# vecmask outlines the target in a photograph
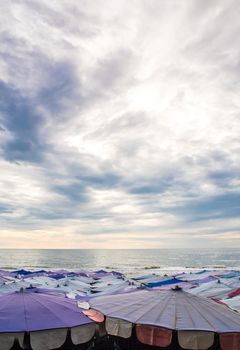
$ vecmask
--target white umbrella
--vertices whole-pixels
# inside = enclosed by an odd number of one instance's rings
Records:
[[[172,330],[178,330],[178,341],[182,348],[191,349],[207,349],[214,344],[214,333],[220,334],[220,341],[226,341],[226,338],[221,338],[222,334],[231,333],[230,341],[227,338],[227,345],[231,340],[240,336],[240,315],[229,309],[210,300],[194,295],[188,293],[181,290],[145,290],[124,294],[103,296],[90,299],[89,303],[93,309],[101,312],[107,316],[106,321],[106,328],[109,334],[127,338],[131,335],[132,324],[136,324],[136,330],[137,338],[142,342],[146,344],[160,346],[167,346],[171,344],[172,340]],[[232,346],[228,350],[234,349]]]

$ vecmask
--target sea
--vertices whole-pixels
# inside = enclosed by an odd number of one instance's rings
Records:
[[[50,270],[65,269],[72,270],[94,271],[102,269],[109,271],[119,271],[128,274],[140,274],[155,273],[159,274],[170,273],[177,273],[183,271],[196,272],[203,269],[216,270],[240,270],[240,249],[234,249],[123,249],[104,250],[100,249],[32,249],[25,250],[23,249],[0,249],[0,269],[4,269],[13,270],[23,268],[33,270],[43,269]]]

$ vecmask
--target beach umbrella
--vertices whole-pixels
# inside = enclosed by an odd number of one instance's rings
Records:
[[[237,295],[237,296],[230,298],[220,300],[229,307],[234,310],[238,311],[240,314],[240,295]]]
[[[21,270],[17,270],[13,271],[14,274],[19,275],[29,275],[33,272],[31,271],[30,271],[23,269],[19,269]]]
[[[240,338],[240,315],[222,305],[220,305],[211,300],[187,293],[179,288],[175,290],[145,290],[134,292],[127,294],[111,295],[93,298],[88,301],[92,309],[102,312],[106,316],[106,328],[109,334],[126,338],[131,336],[132,325],[136,324],[136,334],[138,339],[145,344],[161,346],[167,346],[171,344],[173,331],[177,331],[178,342],[184,349],[207,349],[213,345],[215,333],[220,334],[220,342],[222,338],[229,345],[224,350],[236,349],[231,346],[230,339]],[[224,334],[228,334],[228,340]]]
[[[185,281],[200,281],[204,279],[209,277],[213,277],[215,276],[215,272],[213,271],[208,271],[204,270],[196,273],[184,273],[180,275],[177,276],[177,278]]]
[[[232,288],[240,288],[240,278],[238,277],[236,278],[221,278],[220,281],[221,282],[225,284],[226,285],[227,285]]]
[[[205,283],[197,287],[188,290],[189,293],[203,297],[208,298],[214,298],[219,299],[226,298],[230,293],[234,291],[234,289],[224,284],[219,281],[213,281],[211,282]]]
[[[3,294],[8,294],[12,292],[18,291],[22,288],[30,287],[29,286],[29,284],[24,282],[24,281],[19,280],[21,281],[16,281],[4,283],[0,284],[0,295]]]
[[[86,343],[92,339],[95,331],[95,323],[82,313],[82,311],[73,300],[57,296],[21,291],[0,296],[0,338],[1,350],[6,350],[10,349],[16,339],[22,348],[27,338],[33,350],[41,350],[54,349],[60,347],[65,343],[69,329],[71,329],[71,337],[73,344],[79,344]]]
[[[171,276],[167,276],[153,275],[149,275],[151,276],[146,276],[140,279],[140,282],[146,284],[153,283],[157,283],[169,280],[171,280],[174,278]]]
[[[52,286],[56,286],[58,285],[58,281],[54,280],[56,279],[51,278],[48,276],[28,276],[22,279],[30,284],[35,285],[39,285],[43,286],[45,285]]]
[[[221,274],[219,274],[219,277],[228,278],[240,277],[240,271],[233,271],[227,272],[225,271]]]
[[[164,286],[168,286],[172,287],[170,286],[183,283],[185,282],[183,281],[175,278],[169,277],[166,279],[158,282],[144,283],[146,286],[151,288]]]
[[[177,287],[180,287],[185,290],[191,290],[193,288],[193,284],[190,282],[181,282],[180,284],[178,283],[172,284],[168,285],[170,284],[163,285],[159,287],[155,287],[154,289],[159,290],[170,290]]]
[[[22,270],[26,272],[22,274],[21,273],[17,275],[20,275],[22,278],[27,277],[36,277],[43,276],[47,275],[47,271],[46,270],[42,270],[28,271]]]

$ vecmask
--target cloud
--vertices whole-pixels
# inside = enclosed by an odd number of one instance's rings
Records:
[[[10,247],[17,235],[31,237],[29,246],[54,246],[57,231],[61,232],[62,247],[70,239],[74,247],[81,246],[81,238],[86,247],[94,247],[94,242],[111,247],[128,245],[132,247],[171,247],[173,239],[176,246],[207,245],[214,240],[218,246],[234,246],[240,238],[239,206],[240,160],[239,83],[238,79],[240,50],[237,40],[240,27],[237,15],[238,4],[236,0],[228,1],[190,2],[126,1],[98,3],[67,1],[56,2],[15,0],[11,4],[6,2],[1,15],[0,88],[0,167],[1,224],[5,247],[8,243],[7,232],[11,233]]]
[[[7,130],[11,136],[8,142],[5,143],[3,147],[3,156],[8,160],[13,161],[30,159],[33,161],[38,161],[40,156],[42,145],[39,135],[39,130],[41,130],[42,116],[35,112],[34,108],[28,100],[22,96],[19,92],[3,83],[0,83],[0,94],[1,98],[0,102],[1,110],[1,122],[4,126],[4,130]]]
[[[189,201],[185,206],[181,206],[176,208],[176,212],[184,214],[185,218],[189,221],[193,220],[195,222],[203,220],[212,220],[221,219],[222,217],[226,218],[234,218],[238,219],[240,214],[240,206],[239,193],[228,193],[226,194],[220,194],[202,199],[197,198],[197,199]]]

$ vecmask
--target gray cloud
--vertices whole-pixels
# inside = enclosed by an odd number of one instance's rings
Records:
[[[0,84],[0,93],[1,99],[0,103],[1,109],[1,121],[5,128],[11,133],[12,137],[3,147],[4,158],[11,161],[24,160],[40,161],[43,145],[40,138],[39,131],[43,123],[43,119],[41,115],[36,112],[34,107],[28,99],[24,97],[16,90],[7,86],[3,83]]]
[[[228,194],[221,194],[203,199],[198,199],[192,200],[186,205],[177,207],[174,211],[183,217],[184,217],[187,222],[194,222],[195,224],[200,221],[212,220],[214,222],[224,217],[225,219],[232,218],[238,219],[240,214],[240,199],[239,193],[230,193]],[[234,230],[240,230],[240,225],[234,228]],[[216,231],[221,232],[221,228],[217,228]]]

